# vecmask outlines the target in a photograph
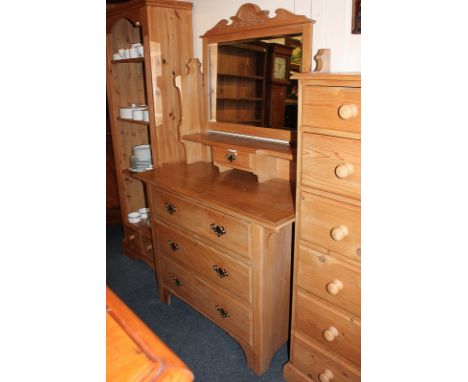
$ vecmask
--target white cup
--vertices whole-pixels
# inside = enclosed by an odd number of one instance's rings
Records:
[[[121,58],[121,57],[119,53],[115,53],[114,55],[113,53],[113,60],[120,60]]]
[[[142,219],[148,219],[150,212],[149,208],[142,208],[137,211],[139,212]]]
[[[124,52],[124,58],[126,59],[130,58],[130,49],[125,49]]]
[[[122,60],[123,59],[125,58],[125,49],[119,49],[118,52]]]
[[[139,46],[136,48],[139,56],[142,57],[144,56],[144,48],[143,46]]]
[[[142,218],[141,219],[141,214],[138,212],[132,212],[128,214],[128,221],[133,224],[139,223],[140,222]]]
[[[132,112],[132,119],[138,121],[143,121],[144,119],[144,110],[140,109],[134,109]]]
[[[139,57],[138,51],[137,48],[133,48],[129,49],[129,57],[131,58],[135,58]]]
[[[149,122],[149,110],[144,110],[143,113],[143,119],[145,122]]]
[[[136,48],[140,46],[142,46],[142,44],[140,43],[135,43],[131,44],[132,49],[133,48]]]

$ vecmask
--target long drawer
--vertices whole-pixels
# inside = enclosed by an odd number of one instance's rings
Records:
[[[322,352],[320,348],[304,341],[295,336],[293,339],[293,347],[291,353],[291,361],[294,366],[314,381],[319,382],[326,380],[336,382],[359,382],[361,379],[358,371],[353,369],[354,368],[344,366],[342,361],[340,364]]]
[[[160,261],[163,279],[163,284],[169,288],[176,295],[178,295],[194,306],[198,310],[203,313],[232,335],[245,342],[251,344],[251,334],[252,322],[251,311],[248,307],[227,294],[209,285],[196,276],[189,270],[185,269],[167,257],[160,257]]]
[[[360,316],[360,303],[361,299],[360,292],[360,269],[339,260],[331,256],[323,254],[304,245],[300,244],[299,248],[297,274],[297,285],[330,303],[342,308],[357,316]]]
[[[153,218],[157,217],[165,221],[176,224],[205,238],[219,245],[236,252],[249,259],[249,250],[248,246],[249,232],[249,224],[233,217],[209,208],[197,205],[187,200],[153,187],[151,192],[152,198]]]
[[[305,86],[303,92],[302,121],[303,125],[332,130],[360,133],[360,115],[361,111],[360,88],[335,87]]]
[[[359,366],[361,361],[360,352],[360,322],[352,317],[331,309],[327,304],[322,302],[308,294],[299,290],[296,295],[296,311],[295,320],[296,330],[307,335],[318,343],[325,349],[335,353]]]
[[[250,267],[247,265],[204,244],[169,227],[156,222],[155,226],[159,252],[174,259],[185,264],[189,268],[197,272],[204,278],[214,285],[221,287],[235,294],[247,302],[251,302],[250,287]]]
[[[352,197],[350,198],[360,199],[360,180],[361,176],[360,165],[360,141],[351,139],[326,136],[308,133],[303,133],[302,137],[301,176],[301,183],[306,186],[317,188],[332,193]]]
[[[301,192],[300,199],[300,210],[299,214],[300,220],[299,234],[300,238],[314,243],[326,249],[337,252],[354,260],[360,261],[360,208],[352,205],[322,197],[306,192]]]

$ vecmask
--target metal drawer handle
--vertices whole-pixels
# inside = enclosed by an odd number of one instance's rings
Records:
[[[228,271],[224,268],[218,267],[218,265],[213,265],[213,271],[221,278],[223,278],[229,276],[229,275]]]
[[[167,243],[170,248],[173,252],[176,252],[179,248],[178,244],[172,241],[173,240],[168,240]]]
[[[183,285],[183,281],[182,280],[177,278],[177,277],[173,275],[171,278],[171,279],[175,284],[177,287],[181,287]]]
[[[165,202],[164,206],[167,212],[172,215],[173,214],[177,211],[177,209],[175,205],[174,204],[166,203]]]
[[[210,226],[210,227],[217,236],[220,237],[226,234],[227,231],[226,230],[223,226],[215,225],[217,224],[213,223]]]
[[[230,317],[230,313],[223,308],[218,305],[216,305],[216,309],[222,318],[228,318]]]
[[[237,159],[237,150],[228,149],[228,154],[225,155],[225,158],[229,160],[231,163],[235,160]]]

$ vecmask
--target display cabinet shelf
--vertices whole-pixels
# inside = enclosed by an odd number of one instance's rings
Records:
[[[134,58],[115,60],[111,60],[112,65],[113,64],[130,63],[144,63],[144,57],[136,57],[138,58]]]
[[[123,122],[132,123],[140,125],[145,125],[149,126],[150,124],[150,122],[148,121],[140,121],[136,120],[128,119],[117,117],[116,119],[119,121]]]

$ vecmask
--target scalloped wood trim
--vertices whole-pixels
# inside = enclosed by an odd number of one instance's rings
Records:
[[[275,27],[311,23],[315,23],[315,21],[310,19],[303,15],[297,15],[289,11],[280,8],[275,11],[276,15],[271,18],[268,16],[269,12],[268,10],[262,10],[257,4],[247,3],[240,7],[235,16],[230,17],[231,23],[228,20],[224,19],[220,21],[211,29],[206,32],[202,37],[207,37],[232,33],[236,33],[254,29]]]

